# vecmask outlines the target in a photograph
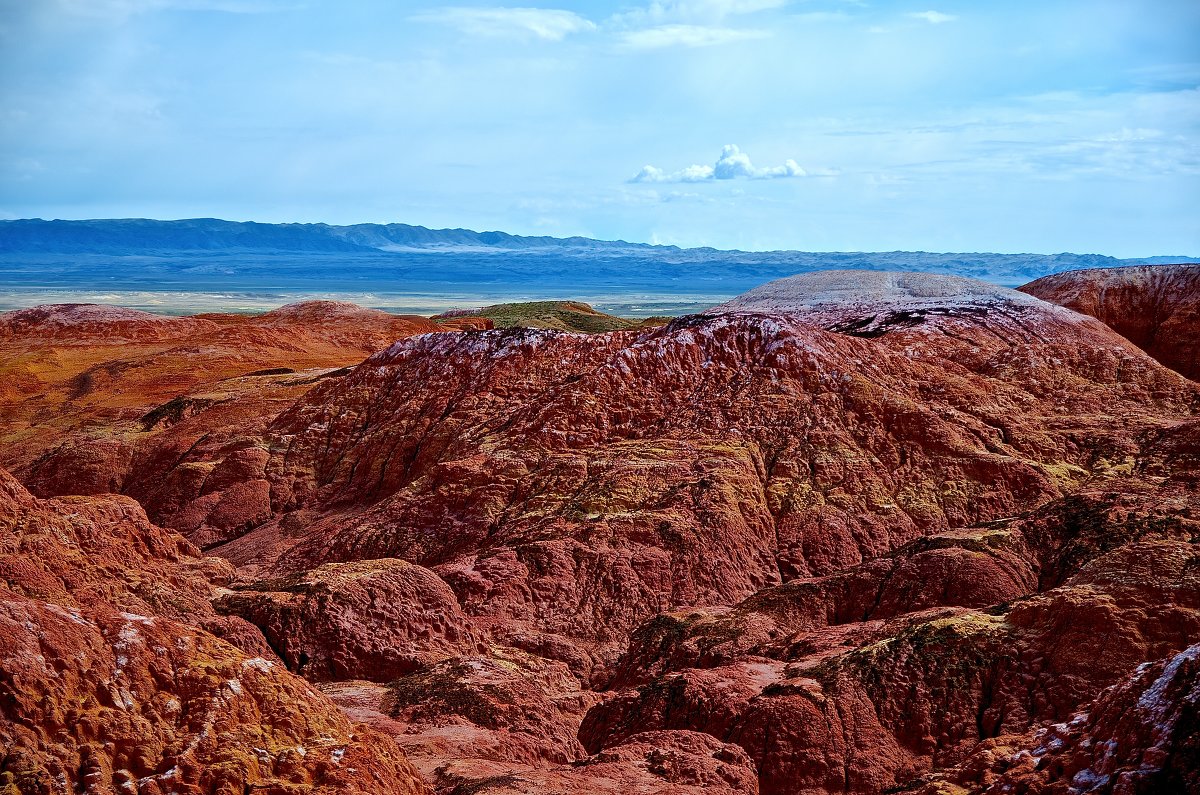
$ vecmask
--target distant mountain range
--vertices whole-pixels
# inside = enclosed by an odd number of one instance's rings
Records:
[[[341,227],[325,224],[234,222],[208,218],[170,221],[143,219],[115,219],[74,221],[30,219],[0,222],[0,252],[42,252],[128,255],[178,252],[236,250],[271,252],[275,251],[323,253],[331,252],[368,253],[426,250],[434,251],[494,249],[508,251],[534,249],[630,250],[673,250],[677,248],[584,238],[524,237],[496,231],[480,232],[463,229],[432,229],[404,224],[359,224]]]
[[[169,221],[130,219],[72,221],[29,219],[0,222],[0,283],[16,289],[143,290],[283,290],[407,292],[470,291],[502,296],[512,294],[574,295],[630,293],[732,295],[781,276],[830,268],[921,271],[969,276],[1012,287],[1055,272],[1095,267],[1199,261],[1186,255],[1124,260],[1096,254],[998,254],[990,253],[738,251],[662,246],[584,238],[531,237],[457,229],[436,230],[404,224],[273,224],[203,219]]]

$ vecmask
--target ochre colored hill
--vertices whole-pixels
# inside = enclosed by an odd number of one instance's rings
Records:
[[[357,362],[404,336],[442,330],[435,322],[416,316],[398,316],[333,301],[314,301],[290,306],[258,316],[210,314],[181,319],[100,305],[50,305],[0,314],[0,411],[5,419],[0,435],[0,463],[25,478],[46,452],[68,442],[52,473],[30,479],[33,483],[47,478],[63,482],[41,489],[47,493],[97,493],[120,490],[109,469],[121,468],[145,429],[147,415],[171,423],[203,406],[221,405],[235,427],[251,427],[309,389],[320,375]]]

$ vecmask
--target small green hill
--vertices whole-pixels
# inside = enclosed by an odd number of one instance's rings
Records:
[[[491,319],[496,328],[526,327],[545,328],[584,333],[597,333],[645,327],[643,320],[627,319],[597,311],[588,304],[574,301],[537,301],[529,302],[497,304],[470,311],[453,311],[434,317],[434,321],[463,317],[485,317]]]

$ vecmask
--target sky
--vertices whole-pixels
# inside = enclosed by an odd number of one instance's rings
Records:
[[[512,6],[365,0],[0,0],[0,218],[208,217],[273,222],[386,222],[752,250],[1078,252],[1119,256],[1200,255],[1200,1],[1169,0],[657,0],[629,3],[575,2]]]

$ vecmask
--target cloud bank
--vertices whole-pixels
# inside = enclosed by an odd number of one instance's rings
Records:
[[[734,16],[747,15],[784,7],[790,0],[655,0],[644,7],[631,9],[614,15],[612,19],[616,23],[635,27],[668,24],[717,25]]]
[[[617,13],[598,23],[570,10],[526,7],[454,6],[426,10],[409,17],[414,21],[446,25],[468,35],[561,41],[571,34],[599,31],[610,35],[619,48],[632,51],[683,47],[687,48],[708,47],[770,37],[771,30],[735,27],[725,24],[726,19],[777,8],[786,4],[789,0],[655,0],[646,6]],[[112,3],[243,2],[248,0],[93,0]],[[62,2],[87,2],[87,0],[58,0]]]
[[[751,179],[769,179],[807,176],[807,172],[794,160],[789,159],[779,166],[760,168],[753,165],[748,155],[740,150],[738,145],[730,144],[723,147],[722,153],[714,165],[692,165],[675,172],[667,172],[660,168],[647,164],[630,181],[636,183],[694,183],[712,180]]]

